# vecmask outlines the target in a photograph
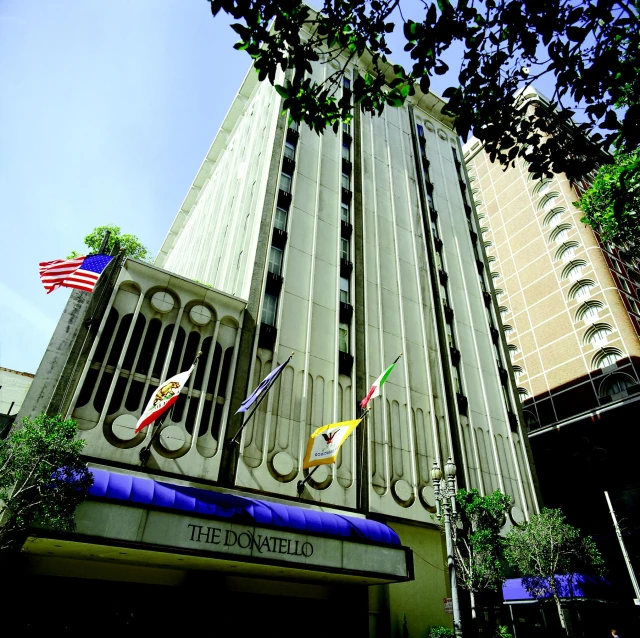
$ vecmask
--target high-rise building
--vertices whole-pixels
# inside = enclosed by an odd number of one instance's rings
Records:
[[[485,494],[499,489],[513,496],[512,521],[521,522],[539,508],[526,443],[518,419],[518,404],[508,372],[506,342],[498,330],[497,311],[489,291],[487,266],[463,168],[459,140],[438,96],[417,92],[407,105],[375,117],[356,112],[354,121],[322,136],[288,121],[278,94],[249,71],[152,266],[129,260],[106,277],[95,307],[75,292],[35,381],[30,410],[61,411],[77,419],[96,478],[94,498],[80,509],[78,537],[61,546],[45,534],[31,546],[35,564],[58,576],[49,552],[63,565],[73,559],[95,577],[159,584],[184,585],[180,600],[188,607],[210,587],[237,623],[258,628],[262,613],[278,613],[278,626],[327,633],[323,622],[295,607],[302,596],[312,603],[349,596],[350,634],[386,635],[401,631],[404,613],[409,633],[424,633],[428,626],[450,624],[441,600],[447,596],[448,582],[431,475],[432,463],[455,459],[458,484]],[[319,426],[360,417],[359,402],[380,373],[402,353],[398,363],[334,466],[321,466],[311,477],[301,469],[307,438]],[[134,434],[135,421],[159,381],[189,367],[198,351],[202,352],[195,374],[161,429]],[[295,354],[235,444],[243,415],[233,415],[252,388],[291,353]],[[350,92],[350,78],[361,70],[357,62],[350,66],[341,91]],[[313,72],[319,80],[334,69],[317,63]],[[148,444],[152,454],[143,468],[139,451]],[[309,478],[300,499],[296,483]]]
[[[541,180],[533,179],[527,163],[520,160],[507,169],[492,161],[478,140],[472,139],[465,146],[465,160],[500,314],[533,451],[545,504],[562,508],[583,530],[600,535],[604,547],[608,535],[616,558],[620,557],[603,493],[607,489],[617,493],[619,507],[638,501],[633,495],[639,486],[632,440],[640,389],[640,267],[623,248],[605,244],[596,232],[581,222],[582,213],[575,205],[587,184],[571,184],[563,173]],[[530,104],[543,108],[547,101],[532,89],[527,97]],[[632,515],[632,508],[625,507],[626,515]]]

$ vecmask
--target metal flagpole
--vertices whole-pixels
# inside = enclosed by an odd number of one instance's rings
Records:
[[[640,604],[640,588],[627,551],[623,539],[611,501],[607,491],[603,491],[605,496],[613,522],[616,533],[631,581],[635,592],[636,598],[635,603],[636,605]]]
[[[169,412],[173,412],[173,405],[170,410],[161,415],[160,419],[154,422],[154,431],[150,440],[147,446],[140,450],[139,456],[141,463],[141,467],[145,467],[147,462],[150,458],[152,445],[159,434]],[[203,351],[199,351],[196,356],[192,365],[194,369],[191,374],[195,373],[195,368]]]
[[[321,465],[318,465],[314,467],[314,468],[307,476],[304,480],[299,480],[297,484],[297,491],[298,497],[299,499],[302,495],[304,490],[304,486],[311,478],[315,472],[320,466]]]
[[[289,362],[295,353],[293,351],[279,372],[268,384],[263,391],[261,395],[254,408],[246,418],[239,429],[231,440],[230,442],[239,444],[239,436],[250,420],[278,378],[284,369],[285,365]]]

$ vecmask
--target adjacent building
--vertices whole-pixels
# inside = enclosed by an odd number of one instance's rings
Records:
[[[623,248],[605,244],[591,228],[581,223],[582,212],[574,205],[586,184],[572,184],[563,174],[540,180],[533,179],[526,162],[517,159],[515,166],[505,169],[491,160],[478,140],[473,139],[465,145],[464,156],[500,316],[535,459],[545,505],[561,507],[585,531],[602,536],[603,548],[611,540],[612,562],[621,560],[603,493],[607,489],[616,493],[621,515],[633,516],[638,480],[634,447],[628,444],[634,439],[640,395],[640,264],[630,258]],[[531,105],[545,106],[546,100],[532,90],[527,97]],[[622,573],[625,588],[629,579]]]
[[[490,271],[461,158],[461,145],[439,97],[418,91],[404,108],[387,109],[381,118],[359,113],[338,132],[321,135],[290,123],[277,93],[250,69],[188,193],[153,266],[130,260],[112,265],[93,297],[74,292],[22,411],[62,412],[77,420],[96,479],[91,500],[79,510],[77,535],[65,537],[40,532],[28,547],[33,578],[89,577],[100,594],[112,599],[115,583],[137,582],[141,603],[134,606],[118,597],[105,621],[155,628],[188,622],[192,629],[215,622],[257,631],[274,614],[281,629],[327,634],[323,614],[348,600],[350,625],[342,633],[381,635],[422,634],[432,625],[450,625],[443,603],[449,588],[430,469],[452,456],[458,467],[458,485],[489,493],[499,488],[513,497],[512,522],[523,521],[539,508],[506,342],[491,293]],[[359,417],[359,403],[378,374],[402,353],[399,363],[334,466],[322,466],[297,495],[307,437],[319,426]],[[134,425],[149,396],[163,379],[189,367],[199,351],[203,352],[188,387],[163,425],[135,434]],[[235,444],[243,417],[234,413],[251,390],[294,351],[294,356]],[[349,94],[351,77],[364,69],[353,63],[340,90]],[[316,64],[313,73],[319,80],[334,71],[331,64]],[[157,585],[174,586],[169,610]],[[152,453],[147,463],[140,453],[148,445]]]
[[[0,438],[4,438],[14,422],[33,379],[34,375],[30,373],[17,371],[2,367],[0,367]]]

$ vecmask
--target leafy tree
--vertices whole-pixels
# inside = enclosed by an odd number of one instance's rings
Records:
[[[293,119],[319,131],[351,119],[354,103],[365,111],[379,114],[386,106],[400,106],[414,91],[414,82],[424,91],[429,90],[432,76],[447,73],[452,50],[463,49],[456,84],[444,90],[448,111],[456,117],[456,128],[464,139],[471,133],[481,140],[493,159],[507,165],[519,156],[530,162],[534,174],[564,173],[577,180],[595,169],[612,143],[621,152],[633,152],[640,143],[640,19],[640,0],[600,0],[593,2],[570,0],[442,0],[423,3],[426,12],[417,20],[404,17],[402,0],[325,0],[321,12],[315,12],[298,0],[210,0],[213,16],[222,10],[238,21],[232,28],[241,36],[236,48],[248,52],[261,79],[275,84],[277,68],[294,71],[283,84],[276,87]],[[554,78],[556,87],[547,108],[526,108],[526,89],[543,76]],[[395,30],[399,18],[412,66],[390,65],[387,36]],[[353,97],[339,90],[348,63],[359,58],[368,63],[368,72],[355,78],[351,86]],[[336,60],[342,65],[320,82],[310,77],[313,62],[326,64]],[[571,119],[581,110],[584,122],[576,125]]]
[[[6,440],[0,440],[0,555],[19,550],[30,525],[43,525],[59,531],[71,531],[75,529],[74,513],[77,507],[85,498],[93,482],[93,476],[79,457],[85,442],[76,438],[77,428],[74,420],[65,420],[59,415],[51,418],[43,414],[32,419],[25,418],[21,428],[14,428]]]
[[[630,247],[630,253],[640,258],[640,151],[629,153],[620,153],[616,155],[614,164],[603,165],[596,175],[591,186],[574,205],[580,208],[584,214],[582,222],[590,225],[600,233],[604,241],[620,245],[626,242]]]
[[[445,627],[439,626],[434,626],[429,629],[428,638],[452,638],[455,634],[453,630]]]
[[[470,592],[472,617],[475,621],[475,595],[486,589],[496,589],[504,582],[506,565],[503,554],[503,540],[500,533],[511,504],[511,498],[498,490],[489,495],[481,496],[477,489],[468,490],[461,489],[456,493],[457,516],[457,525],[452,526],[457,580],[459,585]]]
[[[594,542],[589,538],[582,537],[579,530],[565,521],[565,517],[559,509],[543,509],[540,514],[532,516],[530,521],[519,527],[512,528],[506,537],[506,545],[505,552],[507,559],[523,576],[522,581],[526,591],[536,598],[552,597],[557,606],[562,626],[566,629],[566,621],[560,604],[561,582],[558,576],[562,575],[568,579],[568,583],[571,587],[577,571],[588,571],[599,573],[603,572],[604,562]]]
[[[116,248],[123,250],[125,254],[129,257],[146,261],[150,261],[151,257],[148,250],[140,241],[137,236],[129,234],[121,234],[121,228],[113,223],[108,225],[96,227],[93,231],[84,238],[85,245],[89,248],[91,253],[98,253],[100,249],[106,230],[110,232],[109,238],[105,252],[109,254]],[[74,251],[66,258],[71,259],[80,255],[80,253]]]

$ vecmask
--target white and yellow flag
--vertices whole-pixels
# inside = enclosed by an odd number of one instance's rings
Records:
[[[303,469],[325,464],[331,464],[335,462],[340,448],[354,429],[362,419],[359,419],[327,425],[319,428],[310,435],[303,464]]]

